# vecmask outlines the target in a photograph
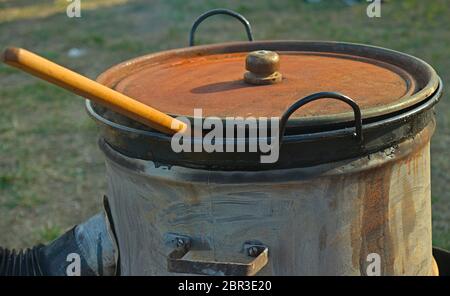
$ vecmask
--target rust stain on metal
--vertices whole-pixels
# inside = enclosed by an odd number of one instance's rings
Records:
[[[256,240],[264,242],[271,250],[269,264],[261,271],[261,275],[335,275],[344,274],[351,275],[366,274],[368,253],[378,253],[381,257],[381,274],[386,275],[428,275],[432,269],[431,244],[431,219],[429,187],[429,141],[434,127],[434,122],[414,137],[401,143],[393,152],[388,149],[337,167],[327,165],[323,175],[309,169],[287,170],[277,177],[273,172],[265,172],[273,177],[270,182],[248,183],[246,178],[263,172],[219,172],[177,168],[166,170],[154,167],[149,161],[144,173],[126,169],[115,163],[116,159],[108,158],[109,193],[113,213],[118,220],[118,240],[123,254],[121,267],[126,275],[140,274],[167,275],[165,255],[169,253],[162,244],[160,237],[162,233],[171,232],[182,233],[208,241],[214,261],[225,262],[244,262],[232,254],[238,254],[243,240]],[[179,173],[186,171],[204,176],[201,182],[191,183]],[[211,183],[215,175],[225,178],[228,173],[235,178],[233,182]],[[289,174],[304,175],[296,181],[283,181]],[[193,204],[191,195],[197,191],[199,204]],[[417,162],[418,174],[413,174],[414,162]],[[201,257],[188,257],[196,261]],[[405,181],[413,186],[404,186]]]
[[[402,224],[403,230],[403,241],[407,242],[410,236],[413,232],[415,228],[416,224],[416,209],[412,195],[413,185],[405,181],[403,184],[403,189],[405,193],[401,209]],[[407,162],[413,162],[417,166],[418,163],[415,158],[410,158]],[[405,253],[406,257],[410,256],[409,252],[409,248],[405,248]]]
[[[390,182],[392,169],[390,163],[385,166],[380,168],[376,168],[371,171],[361,173],[361,185],[362,207],[363,205],[360,232],[361,242],[359,263],[361,275],[365,275],[367,263],[366,259],[368,254],[373,253],[378,253],[381,257],[382,274],[393,274],[393,264],[395,256],[395,246],[392,242],[389,226],[389,196]]]
[[[399,271],[395,266],[401,266],[401,274],[407,274],[411,271],[405,269],[407,265],[396,263],[396,260],[414,260],[414,248],[408,242],[417,239],[418,227],[423,227],[416,222],[428,214],[416,212],[428,208],[418,200],[416,190],[424,190],[429,176],[424,176],[424,183],[411,183],[415,180],[421,180],[421,167],[424,162],[426,148],[435,129],[435,122],[433,121],[417,135],[397,147],[393,155],[397,157],[396,161],[388,161],[384,165],[361,172],[358,187],[359,200],[354,204],[355,208],[361,208],[361,215],[353,219],[350,233],[352,249],[352,266],[359,269],[361,275],[365,275],[368,262],[366,260],[368,254],[377,252],[381,257],[382,274],[387,275],[394,274]],[[393,201],[390,192],[394,186],[401,186],[402,195],[395,200],[396,205],[389,205]],[[390,228],[390,221],[396,217],[400,218],[395,223],[400,224],[394,233]],[[399,212],[394,212],[399,205]],[[393,178],[399,181],[392,183]],[[429,198],[424,194],[423,199]]]
[[[203,108],[203,116],[278,116],[284,112],[286,108],[299,98],[317,92],[326,90],[343,93],[355,99],[362,109],[386,106],[415,91],[414,82],[399,68],[371,60],[347,55],[311,53],[302,52],[280,53],[281,72],[284,80],[277,84],[256,86],[245,83],[242,78],[245,68],[246,52],[238,53],[188,57],[184,59],[176,59],[141,67],[117,83],[115,89],[167,113],[192,116],[194,108]],[[348,112],[348,108],[343,104],[329,100],[325,100],[311,103],[293,116],[333,115]]]
[[[327,231],[325,226],[323,226],[320,231],[319,236],[319,250],[324,250],[326,248],[327,242]]]

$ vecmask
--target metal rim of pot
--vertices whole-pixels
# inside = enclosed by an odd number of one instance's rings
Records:
[[[171,137],[157,132],[139,129],[119,124],[102,117],[96,110],[90,101],[86,100],[86,108],[90,116],[95,119],[101,128],[101,141],[127,156],[140,159],[151,160],[160,165],[179,165],[194,168],[225,170],[247,170],[276,169],[309,166],[361,156],[390,147],[416,134],[426,126],[434,117],[433,107],[439,100],[442,95],[442,82],[439,87],[429,99],[404,112],[382,120],[362,124],[361,131],[364,138],[362,143],[355,139],[355,131],[354,127],[349,127],[332,130],[302,134],[285,135],[282,139],[280,158],[276,164],[260,164],[258,153],[175,153],[170,148]],[[329,143],[333,144],[333,153],[323,153],[324,149],[329,151]],[[288,156],[296,152],[300,154],[295,158]],[[246,138],[242,140],[248,143],[251,139]],[[193,141],[203,141],[194,137]],[[233,143],[239,139],[232,139]]]
[[[410,73],[414,73],[419,89],[412,95],[405,95],[394,104],[362,110],[362,115],[365,120],[377,120],[382,117],[386,117],[413,106],[427,98],[435,92],[439,85],[439,77],[433,68],[424,61],[413,56],[396,51],[380,47],[355,43],[328,41],[308,41],[274,40],[272,41],[232,42],[197,46],[163,51],[146,55],[123,62],[110,68],[99,76],[97,80],[111,87],[115,88],[118,83],[133,72],[142,67],[163,62],[175,56],[181,58],[199,55],[207,55],[249,52],[262,49],[283,52],[311,52],[319,54],[347,55],[365,60],[369,60],[374,64],[379,64],[386,68],[393,67],[400,71],[397,75],[406,76]],[[290,118],[287,124],[288,129],[297,132],[305,128],[328,126],[332,129],[340,125],[350,125],[353,120],[353,111],[339,114],[327,115],[316,115],[312,117],[306,117]],[[173,117],[184,116],[193,121],[196,117],[187,115],[168,112]],[[324,89],[324,92],[335,91]]]

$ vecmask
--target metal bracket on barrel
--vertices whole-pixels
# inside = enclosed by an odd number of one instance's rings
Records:
[[[240,276],[251,276],[257,274],[268,262],[268,247],[258,242],[247,241],[243,245],[243,252],[248,256],[254,258],[251,262],[247,263],[226,262],[193,260],[184,258],[191,249],[192,244],[192,240],[189,236],[173,234],[171,233],[166,236],[166,242],[176,248],[172,251],[171,251],[167,258],[167,268],[169,272],[180,273],[206,275]]]

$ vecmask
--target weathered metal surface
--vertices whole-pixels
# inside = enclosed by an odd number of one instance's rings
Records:
[[[165,112],[175,115],[193,115],[193,108],[203,108],[203,116],[278,116],[299,97],[322,91],[333,91],[343,93],[355,99],[362,109],[364,118],[371,118],[392,113],[414,105],[429,97],[438,88],[438,78],[434,70],[426,63],[416,58],[390,50],[369,46],[345,43],[322,42],[280,41],[261,41],[255,42],[227,43],[179,49],[149,55],[125,62],[110,69],[99,77],[99,81],[142,102],[147,103]],[[280,54],[281,70],[285,78],[283,83],[256,87],[248,85],[241,80],[246,53],[261,49],[275,51]],[[289,122],[293,125],[317,125],[351,121],[352,113],[340,104],[333,102],[317,102],[297,114]]]
[[[369,60],[348,55],[335,55],[331,53],[279,52],[281,65],[279,71],[283,73],[284,81],[280,83],[256,87],[245,83],[242,79],[245,69],[247,52],[222,54],[189,57],[182,60],[176,57],[163,62],[146,62],[146,66],[135,65],[136,70],[115,85],[116,90],[166,113],[190,116],[192,117],[194,108],[202,108],[204,116],[233,117],[242,116],[267,117],[278,116],[298,98],[320,91],[334,91],[344,93],[355,98],[360,106],[366,110],[384,106],[389,107],[409,97],[415,90],[415,82],[411,76],[399,68],[373,60]],[[319,102],[296,114],[297,117],[331,116],[349,111],[343,105],[330,102]]]
[[[205,152],[191,153],[187,152],[175,153],[171,148],[171,138],[156,132],[151,131],[140,125],[123,117],[118,118],[107,109],[97,105],[92,105],[88,100],[86,105],[89,113],[99,124],[101,128],[101,143],[106,142],[116,150],[129,157],[150,160],[160,165],[178,165],[186,167],[214,170],[260,170],[302,167],[309,166],[363,156],[395,145],[415,135],[421,130],[434,118],[433,107],[438,101],[442,94],[442,83],[438,90],[427,100],[411,109],[387,118],[382,118],[372,121],[363,121],[362,131],[364,138],[363,144],[356,140],[354,136],[355,128],[354,117],[349,125],[339,126],[332,128],[328,126],[312,130],[308,127],[289,128],[290,118],[287,122],[286,134],[283,139],[278,162],[271,164],[262,164],[260,160],[261,153],[242,152],[236,153]],[[225,144],[234,143],[233,139],[225,140]],[[204,139],[193,139],[194,144]],[[249,143],[257,139],[245,139]]]
[[[416,136],[393,147],[362,158],[304,168],[252,172],[236,171],[209,171],[179,167],[155,166],[154,162],[128,158],[116,152],[106,145],[101,146],[107,157],[108,194],[121,254],[121,269],[123,275],[168,275],[166,257],[173,250],[165,245],[164,237],[168,233],[181,233],[192,237],[191,254],[194,258],[205,258],[204,252],[208,252],[214,261],[231,262],[241,262],[233,254],[239,254],[243,241],[261,241],[270,248],[269,261],[260,274],[265,275],[366,275],[368,254],[377,253],[381,257],[381,275],[430,275],[432,271],[429,140],[434,129],[434,120]]]

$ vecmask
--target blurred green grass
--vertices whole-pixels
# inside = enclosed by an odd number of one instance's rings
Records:
[[[253,25],[255,39],[336,40],[371,44],[391,48],[417,56],[432,64],[442,77],[447,91],[450,84],[450,8],[447,0],[424,1],[420,0],[388,1],[382,8],[382,17],[371,19],[366,16],[366,3],[348,6],[339,1],[323,1],[318,4],[310,4],[297,0],[220,1],[216,0],[185,1],[181,0],[158,1],[130,0],[98,0],[82,1],[82,19],[70,19],[65,14],[65,1],[0,0],[0,48],[10,45],[28,48],[86,75],[94,78],[108,67],[126,59],[154,51],[187,46],[189,30],[193,20],[206,10],[221,7],[232,9],[244,14]],[[85,113],[82,101],[71,94],[0,64],[0,245],[8,247],[26,247],[36,243],[49,241],[70,227],[100,210],[101,197],[105,189],[103,159],[96,146],[96,130],[94,124]],[[450,195],[448,187],[450,183],[450,105],[445,95],[437,108],[438,127],[432,142],[432,174],[433,234],[434,244],[450,249]],[[216,16],[202,23],[197,34],[197,43],[210,43],[246,39],[241,24],[224,16]],[[80,48],[87,51],[82,58],[70,58],[66,53],[72,48]]]

